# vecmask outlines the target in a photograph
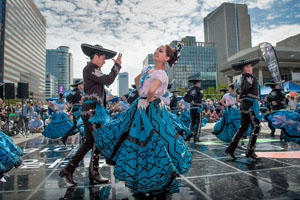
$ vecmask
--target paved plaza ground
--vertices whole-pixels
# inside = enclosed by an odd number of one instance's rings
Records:
[[[224,152],[228,144],[220,141],[211,133],[214,124],[208,124],[203,129],[201,138],[202,142],[195,144],[192,141],[189,145],[193,155],[193,163],[189,171],[178,178],[180,186],[180,192],[167,197],[167,199],[214,199],[218,200],[235,199],[300,199],[300,146],[296,144],[281,142],[279,139],[279,130],[274,138],[270,138],[268,129],[263,125],[257,146],[257,153],[263,157],[262,161],[256,162],[244,156],[245,146],[240,146],[236,152],[237,159],[234,163]],[[6,183],[0,182],[0,200],[58,199],[144,199],[135,196],[124,186],[123,182],[114,179],[113,172],[113,167],[106,165],[104,160],[101,160],[102,168],[102,174],[112,180],[112,184],[90,186],[87,178],[90,155],[90,152],[74,173],[74,178],[79,184],[74,187],[70,187],[63,179],[58,176],[60,170],[77,151],[79,138],[76,135],[70,138],[66,147],[62,146],[58,140],[50,140],[45,138],[39,134],[34,134],[27,137],[16,136],[12,139],[24,150],[23,165],[17,169],[13,169],[10,173],[10,177],[6,178]]]

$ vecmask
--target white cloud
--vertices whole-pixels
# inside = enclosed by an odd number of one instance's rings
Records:
[[[272,7],[275,2],[275,0],[253,0],[255,1],[250,1],[248,5],[250,9],[251,8],[255,8],[256,7],[260,9],[267,9]]]
[[[107,48],[123,53],[123,62],[121,71],[128,71],[131,85],[134,78],[141,70],[143,61],[148,54],[153,52],[159,45],[169,43],[173,40],[179,40],[187,35],[192,36],[196,36],[197,41],[203,41],[204,37],[202,20],[207,14],[219,6],[226,1],[220,0],[163,0],[159,1],[147,0],[123,0],[120,6],[115,1],[107,0],[96,1],[94,0],[75,0],[71,1],[53,0],[34,0],[47,21],[47,48],[56,48],[62,45],[69,46],[74,60],[74,77],[82,77],[82,70],[87,61],[86,56],[81,52],[80,43],[100,44]],[[273,5],[274,0],[230,0],[229,2],[249,3],[249,8],[255,8],[266,9]],[[258,35],[263,34],[268,35],[267,30],[263,28],[253,27],[253,44],[258,42],[261,37]],[[103,69],[104,73],[109,73],[113,62],[108,60]],[[115,95],[117,91],[116,80],[112,87]],[[285,31],[278,27],[272,27],[272,31]]]
[[[252,29],[252,46],[256,46],[260,43],[264,42],[268,42],[274,46],[276,46],[276,43],[289,37],[300,33],[300,24],[295,24],[291,25],[287,25],[275,26],[275,25],[270,28],[265,27],[261,27],[253,26]]]

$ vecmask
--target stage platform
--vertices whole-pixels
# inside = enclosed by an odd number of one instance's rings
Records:
[[[256,153],[263,157],[261,162],[256,162],[244,156],[246,146],[240,146],[236,152],[237,159],[234,163],[224,152],[228,144],[220,141],[215,136],[211,134],[211,129],[204,129],[201,138],[202,142],[194,144],[193,142],[189,143],[193,156],[193,163],[189,171],[185,174],[178,177],[180,188],[180,193],[176,193],[166,197],[166,199],[212,199],[216,200],[251,199],[300,199],[300,146],[292,143],[287,143],[280,141],[278,135],[274,138],[269,138],[269,131],[263,131],[259,137]],[[147,199],[147,197],[133,195],[123,183],[115,179],[113,175],[113,167],[106,165],[102,158],[100,165],[102,166],[102,175],[111,179],[112,184],[90,186],[88,178],[88,169],[90,157],[90,151],[86,156],[84,160],[76,170],[73,178],[78,182],[77,186],[73,187],[69,185],[58,175],[60,170],[74,154],[78,147],[79,138],[75,135],[70,138],[66,147],[60,144],[58,140],[53,140],[47,139],[42,136],[32,138],[18,144],[24,150],[23,165],[17,169],[13,169],[10,173],[10,177],[6,177],[6,182],[0,182],[0,200],[32,200],[73,199]]]

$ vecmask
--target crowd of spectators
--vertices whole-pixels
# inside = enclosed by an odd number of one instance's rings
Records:
[[[53,111],[53,106],[50,101],[46,106],[46,102],[40,101],[33,102],[31,101],[25,101],[22,108],[22,102],[17,102],[14,104],[10,103],[8,106],[0,97],[0,129],[3,131],[8,133],[8,135],[12,135],[20,133],[24,135],[30,133],[42,133],[45,127],[50,123],[51,119],[50,117]],[[221,117],[224,110],[224,106],[220,102],[220,100],[216,99],[203,99],[203,116],[207,119],[209,123],[217,122]],[[120,112],[120,111],[128,109],[130,105],[126,102],[127,96],[125,95],[115,101],[109,101],[108,106],[108,110],[110,115],[112,116]],[[287,93],[285,100],[286,109],[291,110],[295,110],[299,102],[300,104],[300,95],[296,96],[292,96]],[[179,113],[184,112],[184,109],[189,109],[188,103],[183,101],[183,99],[178,103]],[[260,107],[265,107],[268,109],[267,112],[271,111],[266,98],[260,100]],[[66,110],[68,113],[68,106],[66,106]],[[108,98],[108,100],[111,100],[113,97]]]
[[[44,123],[46,119],[48,119],[49,114],[47,105],[45,105],[45,102],[39,101],[35,102],[29,101],[23,101],[23,108],[21,102],[17,102],[14,104],[10,103],[8,106],[0,97],[0,126],[1,130],[9,135],[14,135],[20,133],[24,135],[30,133],[41,133],[44,129]]]

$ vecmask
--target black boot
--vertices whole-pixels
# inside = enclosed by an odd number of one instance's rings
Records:
[[[275,130],[272,130],[270,134],[272,138],[273,137],[274,139],[275,134]]]
[[[18,162],[13,166],[16,168],[17,168],[22,165],[22,161],[23,162],[21,158],[20,158]]]
[[[66,142],[68,137],[63,136],[60,140],[63,144],[65,146],[66,146]]]
[[[235,148],[233,148],[233,147],[231,144],[226,148],[225,153],[227,154],[232,158],[234,159],[232,160],[236,160],[237,159],[234,154]]]
[[[254,160],[259,161],[262,159],[256,155],[255,152],[247,151],[246,153],[246,157],[249,158],[249,157],[253,159]]]
[[[99,169],[99,163],[100,153],[98,149],[97,148],[96,150],[95,143],[93,147],[92,154],[90,163],[89,172],[89,176],[90,184],[94,184],[94,182],[101,184],[110,183],[110,180],[106,178],[105,178],[100,174]]]
[[[59,174],[60,177],[65,178],[66,182],[70,184],[74,185],[78,184],[73,180],[73,174],[74,172],[76,167],[74,166],[73,165],[73,164],[69,162],[68,165],[61,169],[61,170]]]
[[[99,174],[92,175],[90,172],[89,176],[90,184],[93,185],[94,183],[95,182],[99,184],[103,184],[110,183],[110,180],[104,177],[100,174],[100,172],[97,173]]]
[[[189,142],[190,140],[194,135],[193,131],[184,141],[185,141]]]
[[[233,162],[234,161],[237,159],[234,154],[236,147],[237,149],[238,143],[239,141],[242,136],[241,132],[240,131],[239,129],[236,134],[234,136],[231,143],[229,145],[226,149],[225,152],[227,154],[232,158],[233,158]]]

